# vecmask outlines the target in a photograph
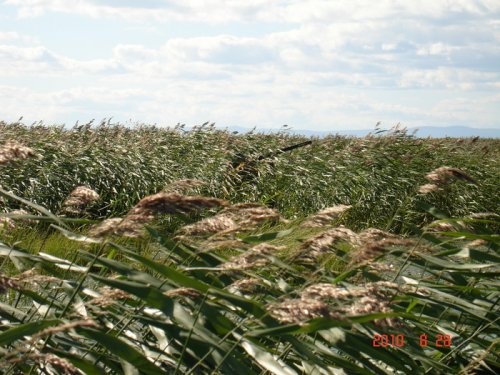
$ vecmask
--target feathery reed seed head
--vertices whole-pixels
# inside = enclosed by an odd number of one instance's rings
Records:
[[[425,184],[421,186],[420,186],[418,190],[419,193],[423,194],[427,194],[429,193],[442,191],[442,190],[438,185],[434,184]]]
[[[366,242],[359,248],[355,251],[352,252],[351,257],[350,266],[356,266],[370,262],[385,251],[387,247],[396,246],[410,246],[414,245],[414,241],[410,240],[398,239],[391,238],[370,242]]]
[[[193,224],[185,226],[181,229],[181,233],[188,235],[192,235],[196,236],[236,229],[238,226],[234,220],[230,216],[226,214],[220,214],[215,216],[207,218]]]
[[[388,264],[376,262],[374,262],[369,265],[369,269],[378,273],[386,273],[393,272],[394,270],[394,265],[392,264]]]
[[[92,227],[89,233],[92,236],[100,238],[113,235],[128,237],[132,238],[141,236],[143,233],[143,227],[155,218],[151,215],[141,215],[137,214],[135,215],[131,215],[124,218],[111,218],[105,220],[99,224]]]
[[[130,210],[129,214],[142,214],[147,213],[151,215],[168,214],[175,214],[180,213],[185,214],[208,208],[212,208],[229,205],[226,201],[220,199],[200,196],[186,196],[175,193],[159,192],[159,193],[148,196],[142,199]]]
[[[198,298],[202,296],[200,292],[195,289],[191,288],[183,287],[181,288],[171,289],[163,293],[165,296],[172,297],[179,297]]]
[[[400,290],[399,285],[391,282],[381,281],[364,284],[356,287],[341,287],[326,283],[322,283],[311,285],[304,289],[300,295],[299,299],[288,300],[281,303],[268,305],[267,309],[272,316],[284,323],[302,323],[307,320],[321,316],[334,319],[345,320],[350,316],[373,313],[386,312],[391,312],[390,301]],[[396,321],[392,319],[383,319],[375,322],[379,324],[394,325]]]
[[[469,176],[463,171],[457,168],[447,167],[439,167],[425,176],[426,179],[435,184],[440,185],[446,185],[450,183],[455,179],[463,180],[469,183],[477,185],[477,182],[473,178]]]
[[[253,227],[261,224],[268,221],[277,222],[283,219],[277,210],[267,207],[261,204],[251,203],[240,204],[232,205],[226,208],[222,212],[222,214],[230,214],[232,218],[237,221],[239,225],[243,227],[248,226]]]
[[[32,224],[36,223],[36,220],[21,218],[15,217],[10,218],[16,222],[24,223],[25,224]],[[23,209],[17,209],[9,212],[9,214],[14,215],[19,215],[19,216],[23,215],[27,215],[31,214],[27,211]]]
[[[20,288],[15,279],[6,276],[0,275],[0,294],[1,294],[5,293],[8,289],[12,289],[19,290]]]
[[[7,230],[11,230],[17,228],[13,219],[9,217],[0,217],[0,233],[3,229]]]
[[[331,246],[336,242],[347,242],[353,244],[358,244],[359,240],[357,234],[351,230],[342,226],[341,226],[321,233],[304,242],[301,248],[301,253],[300,258],[314,260],[323,255],[331,251]]]
[[[205,185],[206,185],[206,182],[204,181],[199,180],[195,179],[183,179],[174,182],[166,186],[164,189],[165,192],[178,193],[184,193],[189,190],[195,188]]]
[[[99,289],[100,296],[93,298],[86,303],[93,306],[97,306],[106,307],[115,304],[118,300],[122,300],[131,298],[130,294],[122,290],[118,289],[114,289],[106,286]]]
[[[455,228],[453,224],[446,222],[434,222],[429,229],[430,231],[437,232],[450,232],[455,231]]]
[[[30,158],[41,157],[36,154],[34,150],[28,147],[24,146],[20,144],[15,141],[9,141],[0,147],[0,165],[4,165],[18,160],[24,160]]]
[[[481,239],[477,239],[468,243],[467,246],[469,248],[475,248],[488,245],[487,244],[487,241]]]
[[[222,264],[220,268],[227,270],[243,270],[251,268],[260,267],[267,265],[270,261],[267,256],[272,254],[277,251],[287,248],[283,246],[276,246],[265,243],[262,243],[251,248],[245,252],[239,255],[232,257],[229,261]]]
[[[358,236],[359,241],[364,244],[369,242],[390,239],[395,239],[398,237],[397,236],[391,233],[375,228],[368,228],[359,233]]]
[[[47,283],[56,282],[60,283],[64,280],[53,276],[43,275],[38,274],[38,268],[32,268],[11,278],[17,282],[29,284],[33,286],[38,286],[42,283]]]
[[[222,240],[216,240],[209,239],[209,241],[205,242],[203,247],[207,249],[207,250],[224,249],[231,248],[236,249],[245,248],[245,244],[242,240],[238,239]]]
[[[104,236],[115,234],[118,226],[124,219],[122,218],[111,218],[103,221],[99,224],[92,227],[89,232],[90,235],[96,237],[106,237]]]
[[[285,324],[293,323],[297,323],[301,324],[308,320],[320,317],[324,317],[339,320],[346,320],[342,316],[331,311],[329,305],[321,301],[314,299],[291,299],[280,303],[269,305],[267,309],[272,317]]]
[[[186,196],[175,193],[160,192],[156,194],[148,196],[140,200],[128,213],[124,218],[114,218],[105,220],[100,224],[91,228],[90,235],[97,237],[104,237],[110,235],[118,235],[128,237],[138,237],[142,235],[144,226],[148,224],[154,220],[156,215],[165,214],[167,213],[172,214],[180,213],[187,214],[205,208],[210,208],[228,205],[226,201],[215,198],[210,198],[198,196]],[[194,231],[202,231],[207,229],[200,225],[201,229],[195,226],[187,229]],[[217,225],[212,223],[206,226]]]
[[[99,198],[99,194],[93,190],[85,186],[78,186],[70,193],[67,199],[63,202],[64,212],[69,213],[76,214],[80,213],[82,208],[98,200]]]
[[[302,299],[314,299],[318,300],[333,299],[343,299],[352,297],[354,295],[353,291],[343,287],[334,286],[334,285],[326,283],[320,283],[311,285],[304,289],[300,295]]]
[[[196,236],[216,233],[218,238],[229,235],[239,231],[249,231],[266,222],[278,222],[283,220],[278,211],[256,203],[247,203],[243,204],[232,205],[225,208],[218,214],[212,217],[204,219],[196,223],[185,226],[179,232],[184,235],[192,235]]]
[[[255,278],[246,278],[235,281],[227,287],[227,289],[233,292],[248,293],[254,292],[259,286],[263,286],[263,284],[262,280]]]
[[[302,223],[301,227],[322,227],[327,225],[331,223],[331,221],[337,218],[346,211],[352,207],[351,205],[338,205],[331,207],[327,208],[309,217],[306,221]]]

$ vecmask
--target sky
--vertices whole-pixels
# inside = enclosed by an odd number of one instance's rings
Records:
[[[500,129],[500,0],[349,0],[140,0],[0,0],[0,120],[11,122],[23,117],[25,124],[40,120],[48,124],[72,124],[111,118],[111,122],[155,124],[169,127],[181,122],[190,126],[210,121],[221,127],[278,128],[285,124],[295,129],[322,130],[368,129],[379,122],[388,127],[399,123],[407,127],[430,126],[466,126],[480,128]]]

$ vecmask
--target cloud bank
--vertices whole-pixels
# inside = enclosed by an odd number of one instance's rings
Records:
[[[277,127],[285,123],[297,128],[324,129],[367,128],[379,121],[389,125],[399,122],[409,126],[440,125],[459,125],[500,128],[500,2],[484,0],[435,1],[408,2],[387,0],[376,3],[361,0],[347,3],[338,1],[164,1],[6,0],[0,6],[14,15],[16,28],[0,30],[0,118],[11,120],[23,115],[26,119],[62,122],[108,117],[166,124],[181,122],[192,124],[211,120],[222,126],[231,125]],[[36,23],[41,26],[66,17],[77,20],[81,28],[70,32],[85,33],[85,25],[98,28],[104,33],[120,30],[119,36],[105,52],[90,58],[73,57],[70,51],[70,34],[67,49],[62,42],[55,48],[52,42],[64,29],[38,35],[24,25]],[[256,30],[245,35],[238,31],[238,25]],[[190,36],[183,35],[184,28],[193,28]],[[156,43],[147,43],[150,35],[156,35]],[[173,24],[179,28],[164,33]],[[99,37],[91,42],[100,45]]]

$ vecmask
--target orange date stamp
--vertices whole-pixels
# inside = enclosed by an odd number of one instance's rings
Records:
[[[405,336],[402,334],[375,334],[372,343],[372,347],[405,347]],[[434,345],[436,347],[452,347],[452,339],[450,335],[446,334],[437,334],[433,337],[431,337],[427,334],[421,334],[419,337],[419,345],[422,347],[426,347],[430,345]]]

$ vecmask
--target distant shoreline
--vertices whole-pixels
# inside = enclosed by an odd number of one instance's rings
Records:
[[[472,128],[463,126],[449,127],[438,127],[424,126],[415,128],[407,128],[407,133],[418,138],[468,138],[472,137],[491,138],[500,138],[500,128],[496,129],[492,128]],[[330,135],[338,135],[358,137],[364,137],[370,133],[374,133],[377,129],[343,130],[315,131],[304,129],[296,129],[291,127],[277,129],[265,128],[255,128],[255,131],[261,133],[270,133],[285,132],[298,135],[323,137]],[[237,131],[241,133],[250,132],[252,128],[237,127],[225,127],[230,131]],[[384,130],[383,134],[391,130],[390,128],[379,130]]]
[[[285,125],[280,128],[265,128],[234,126],[224,126],[211,123],[218,130],[226,130],[230,132],[235,132],[243,134],[253,131],[258,133],[271,134],[280,132],[295,135],[300,135],[310,137],[322,137],[339,135],[343,136],[362,137],[379,132],[382,136],[395,128],[380,128],[345,130],[347,129],[317,130],[299,129]],[[420,127],[406,128],[407,134],[415,136],[417,138],[470,138],[474,137],[489,138],[500,138],[500,128],[475,128],[464,126],[450,126],[446,127],[428,126],[422,126]],[[42,121],[33,123],[32,125],[57,126],[69,129],[75,126],[81,126],[90,125],[95,126],[100,124],[119,125],[127,127],[142,126],[154,126],[160,128],[175,128],[175,125],[165,125],[151,124],[136,122],[129,122],[125,123],[119,122],[110,122],[107,118],[103,120],[77,123],[73,125],[63,124],[50,124]],[[199,124],[195,125],[181,125],[185,130],[189,130],[195,127],[204,126],[210,124],[207,122],[203,125]],[[30,126],[22,122],[8,122],[0,120],[0,123],[9,124],[13,124],[18,123],[26,126]],[[403,125],[400,129],[406,129]],[[180,122],[177,126],[181,126]]]

